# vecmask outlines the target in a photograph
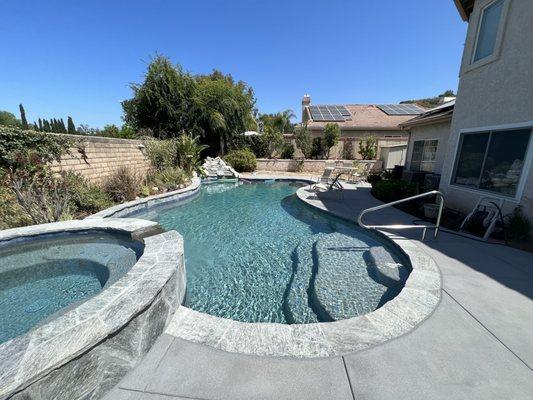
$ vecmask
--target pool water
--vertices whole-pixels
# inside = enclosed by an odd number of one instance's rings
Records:
[[[28,331],[33,327],[44,322],[54,314],[93,296],[123,276],[136,262],[141,253],[143,246],[121,236],[104,233],[90,234],[72,234],[51,235],[39,238],[10,241],[0,245],[0,343],[4,342]]]
[[[296,198],[295,191],[305,183],[272,181],[259,183],[219,183],[202,185],[199,196],[186,204],[167,205],[129,216],[154,220],[167,230],[175,230],[184,236],[187,277],[186,306],[216,316],[249,322],[308,323],[342,319],[370,312],[397,294],[402,285],[386,286],[369,271],[375,262],[371,256],[371,249],[384,249],[382,242],[365,234],[354,225],[313,210]],[[402,261],[397,255],[387,249],[391,263],[400,266]]]

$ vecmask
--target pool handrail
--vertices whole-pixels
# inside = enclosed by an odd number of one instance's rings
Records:
[[[427,229],[434,229],[434,239],[436,239],[439,231],[443,208],[444,206],[444,196],[440,191],[435,190],[402,199],[366,209],[360,212],[357,219],[358,224],[362,227],[368,229],[391,229],[395,230],[406,229],[423,229],[422,236],[422,242],[425,238]],[[436,195],[439,197],[439,207],[437,219],[435,224],[417,225],[403,225],[399,224],[383,225],[367,225],[362,222],[363,216],[368,213],[386,208],[402,203],[416,199],[426,197]]]

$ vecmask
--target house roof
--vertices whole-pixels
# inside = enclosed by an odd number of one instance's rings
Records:
[[[412,115],[388,115],[375,105],[371,104],[362,105],[360,104],[348,104],[343,106],[350,112],[350,119],[343,121],[335,121],[342,130],[400,130],[398,125],[412,118]],[[318,130],[324,128],[328,121],[313,121],[307,105],[304,111],[307,116],[307,127],[311,130]]]
[[[474,6],[475,0],[454,0],[456,6],[461,16],[464,21],[468,21],[471,13],[472,13]]]
[[[445,122],[451,120],[455,104],[455,100],[453,100],[448,102],[431,109],[420,115],[405,122],[400,124],[400,129],[408,129],[415,126],[428,125],[432,124]]]

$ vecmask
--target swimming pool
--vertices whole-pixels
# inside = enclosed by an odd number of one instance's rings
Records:
[[[96,232],[94,233],[77,233],[46,235],[42,237],[8,241],[0,244],[0,324],[2,328],[0,332],[0,343],[4,342],[28,331],[35,326],[44,322],[53,315],[85,300],[97,294],[104,288],[114,283],[128,271],[136,262],[142,251],[142,243],[135,242],[123,235]]]
[[[377,237],[370,236],[354,225],[311,209],[296,198],[295,191],[308,183],[296,182],[269,181],[256,183],[217,183],[203,185],[197,198],[185,204],[170,204],[127,215],[157,221],[164,229],[177,231],[184,236],[187,276],[187,292],[185,305],[195,310],[221,317],[246,322],[273,322],[289,324],[300,324],[341,320],[370,312],[381,306],[398,294],[409,273],[409,263]],[[388,279],[383,273],[383,266],[397,273],[398,279]]]

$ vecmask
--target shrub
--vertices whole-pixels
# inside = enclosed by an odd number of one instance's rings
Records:
[[[159,189],[174,190],[178,189],[179,186],[187,181],[187,175],[181,168],[177,167],[169,167],[159,171],[156,171],[148,176],[148,181],[151,186],[155,186]],[[140,193],[146,196],[150,194]]]
[[[377,154],[377,138],[373,136],[371,136],[363,140],[359,141],[359,153],[361,156],[363,160],[372,160],[376,158]]]
[[[353,141],[351,140],[346,140],[344,143],[342,151],[342,158],[346,160],[353,160],[354,158],[354,150]]]
[[[367,178],[367,182],[371,184],[375,183],[376,182],[380,181],[383,179],[381,174],[379,173],[374,172],[374,173],[369,174]]]
[[[103,191],[103,189],[96,185],[90,183],[82,176],[73,172],[67,172],[64,176],[67,189],[70,196],[71,207],[76,216],[80,217],[92,214],[100,211],[113,205],[113,204],[108,194]]]
[[[307,124],[296,128],[294,133],[296,145],[300,150],[303,154],[306,159],[312,157],[312,153],[313,143],[311,137],[307,128]]]
[[[257,165],[257,160],[255,155],[248,149],[243,149],[239,150],[234,150],[229,152],[223,159],[230,164],[236,171],[241,172],[251,172],[255,170]]]
[[[20,207],[12,191],[0,183],[0,230],[23,226],[31,224],[32,220],[28,214]]]
[[[530,220],[524,215],[520,205],[513,210],[513,212],[508,216],[505,227],[508,238],[512,240],[526,240],[529,236],[532,226]]]
[[[340,129],[337,123],[327,123],[324,128],[324,132],[323,145],[325,149],[326,157],[329,158],[330,151],[332,147],[336,145],[339,141],[340,135]]]
[[[182,133],[174,142],[176,150],[176,159],[177,163],[186,174],[190,177],[194,171],[198,171],[201,166],[201,152],[209,147],[199,143],[199,137],[188,134]]]
[[[117,202],[130,201],[135,199],[139,193],[139,191],[141,184],[141,179],[134,171],[126,167],[121,167],[108,178],[103,187],[105,192],[110,196],[113,201]]]
[[[146,152],[149,159],[153,167],[158,170],[162,170],[169,167],[173,166],[176,162],[176,151],[175,146],[172,140],[160,140],[152,139],[145,142]]]
[[[294,156],[295,151],[294,147],[292,143],[285,143],[282,150],[281,154],[281,158],[284,159],[292,159]]]
[[[389,181],[382,180],[376,181],[372,184],[372,192],[373,196],[380,200],[384,202],[390,202],[402,199],[408,197],[413,196],[416,191],[416,185],[413,184],[406,181]]]
[[[318,137],[314,137],[312,141],[311,156],[311,158],[317,159],[321,159],[324,158],[324,149],[323,142],[322,138]]]

